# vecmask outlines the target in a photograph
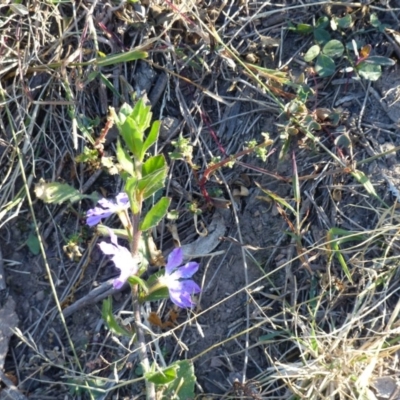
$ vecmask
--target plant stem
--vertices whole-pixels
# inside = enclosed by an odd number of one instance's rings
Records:
[[[137,340],[137,345],[140,359],[144,373],[149,371],[150,366],[147,354],[145,338],[141,323],[141,309],[139,299],[139,289],[137,284],[132,286],[132,300]],[[132,215],[133,237],[131,243],[131,252],[132,256],[137,257],[139,250],[139,245],[142,232],[139,230],[140,212]],[[146,389],[146,400],[155,400],[155,387],[153,383],[145,379]]]

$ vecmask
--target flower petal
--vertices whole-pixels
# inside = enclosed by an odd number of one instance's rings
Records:
[[[129,203],[129,199],[127,194],[123,192],[120,192],[116,197],[116,202],[119,207],[124,207],[128,205]]]
[[[114,210],[116,206],[117,205],[113,202],[105,198],[103,198],[99,200],[97,204],[99,204],[103,209],[108,210]]]
[[[190,262],[182,266],[175,271],[173,273],[174,279],[178,279],[182,278],[185,279],[190,278],[192,277],[194,273],[196,273],[199,268],[199,264],[195,262]]]
[[[168,261],[166,267],[166,274],[170,276],[174,269],[175,269],[181,265],[183,261],[183,252],[181,248],[175,248],[169,255],[168,257]]]
[[[201,292],[201,288],[197,285],[197,283],[192,280],[184,280],[186,281],[181,281],[182,286],[181,290],[183,293],[187,293],[191,295],[196,294]]]
[[[115,254],[117,250],[116,246],[110,243],[104,242],[104,241],[99,243],[99,246],[103,253],[107,255],[115,255]]]
[[[170,293],[169,291],[171,301],[177,305],[182,308],[188,308],[195,304],[191,301],[190,295],[188,298],[187,294],[183,294],[182,292],[178,291],[174,291],[170,290]]]

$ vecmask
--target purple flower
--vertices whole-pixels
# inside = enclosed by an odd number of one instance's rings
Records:
[[[199,264],[195,262],[190,262],[182,266],[181,265],[183,261],[183,253],[181,248],[176,248],[169,254],[167,263],[165,276],[162,278],[162,282],[168,287],[170,298],[176,305],[183,308],[195,305],[191,297],[192,295],[201,291],[200,287],[192,280],[188,279],[192,277],[194,273],[198,270]]]
[[[118,245],[118,239],[114,232],[109,229],[111,243],[103,242],[98,243],[100,248],[104,254],[113,256],[111,259],[114,263],[117,268],[121,271],[119,278],[114,279],[113,285],[115,289],[120,289],[128,279],[131,276],[135,275],[138,270],[138,259],[132,256],[131,252],[126,248],[122,246]]]
[[[97,202],[102,207],[97,207],[88,210],[86,215],[88,220],[86,222],[88,226],[93,226],[101,222],[101,219],[107,218],[113,214],[126,209],[129,207],[129,199],[126,193],[120,192],[116,197],[116,202],[111,201],[106,199],[102,199]]]

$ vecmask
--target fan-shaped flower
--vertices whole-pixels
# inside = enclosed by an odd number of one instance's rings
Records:
[[[195,262],[189,262],[181,267],[183,260],[183,252],[181,248],[175,248],[169,255],[165,271],[165,275],[162,279],[162,283],[168,287],[171,301],[180,307],[184,308],[193,306],[195,304],[192,299],[192,295],[198,293],[202,290],[194,281],[190,279],[199,268],[199,264]]]
[[[100,248],[104,254],[113,256],[111,259],[114,263],[117,268],[121,271],[119,278],[114,279],[113,285],[115,289],[120,289],[128,279],[131,276],[135,275],[138,270],[138,259],[132,256],[131,252],[126,248],[118,244],[118,238],[112,230],[109,230],[110,235],[111,243],[106,242],[104,241],[99,243]]]
[[[129,207],[129,199],[126,193],[122,192],[116,196],[116,202],[111,201],[107,199],[102,199],[97,202],[102,207],[97,207],[88,210],[86,215],[88,220],[86,222],[88,226],[93,226],[98,224],[101,220],[110,216],[115,213],[125,210]]]

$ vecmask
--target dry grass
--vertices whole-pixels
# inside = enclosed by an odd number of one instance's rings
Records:
[[[288,1],[271,6],[266,2],[225,3],[152,1],[137,3],[92,1],[78,3],[28,1],[21,5],[2,4],[0,44],[0,221],[6,272],[12,277],[11,294],[23,299],[19,291],[26,291],[26,308],[21,307],[21,323],[4,369],[31,399],[80,398],[102,399],[143,397],[143,379],[138,372],[138,354],[133,341],[104,330],[99,307],[94,306],[109,294],[115,294],[118,319],[129,327],[132,316],[129,302],[112,290],[102,271],[106,261],[97,255],[97,237],[82,224],[88,204],[48,206],[32,198],[33,186],[40,179],[67,182],[83,192],[99,191],[110,197],[122,188],[118,176],[108,176],[100,164],[77,163],[74,159],[88,147],[92,149],[106,122],[108,107],[118,107],[135,93],[148,96],[157,119],[163,119],[163,132],[154,152],[170,152],[178,135],[188,138],[193,151],[191,160],[171,162],[167,191],[180,215],[175,226],[163,224],[154,236],[156,246],[166,254],[173,247],[173,229],[185,245],[194,242],[219,214],[218,207],[231,205],[221,213],[230,231],[219,251],[203,258],[203,292],[199,309],[180,315],[177,327],[165,331],[143,319],[150,357],[162,367],[180,358],[192,359],[199,368],[210,358],[212,371],[221,371],[225,379],[198,375],[197,398],[308,399],[378,399],[380,393],[372,388],[380,376],[393,376],[399,368],[398,210],[389,197],[379,201],[367,187],[348,172],[356,164],[368,174],[367,166],[384,157],[377,151],[367,165],[363,148],[354,145],[355,158],[341,156],[328,134],[300,135],[290,143],[298,172],[289,157],[278,163],[276,151],[263,164],[252,155],[240,159],[233,169],[219,169],[201,188],[200,177],[212,160],[237,154],[251,139],[262,140],[261,132],[269,131],[275,149],[281,149],[280,128],[286,105],[297,95],[289,83],[308,69],[301,56],[308,41],[290,34],[287,23],[310,22],[311,13],[335,12],[321,7],[331,2],[300,3]],[[269,224],[257,235],[274,237],[265,250],[247,234],[256,221],[244,221],[242,208],[258,201],[254,181],[277,197],[265,203],[283,229],[273,231]],[[242,260],[241,284],[228,293],[219,293],[214,303],[209,300],[221,273],[234,257]],[[240,317],[226,328],[224,338],[209,339],[213,315],[226,312],[238,300]],[[361,30],[373,11],[397,20],[399,9],[372,4],[370,8],[350,3]],[[329,81],[308,75],[310,85],[316,84],[318,107],[331,107],[336,96]],[[130,54],[137,49],[149,52],[146,60],[100,64],[103,56]],[[12,259],[28,249],[25,245],[30,232],[40,238],[40,256]],[[153,312],[168,320],[171,315],[167,301],[143,306],[144,317]],[[76,234],[83,255],[77,260],[69,259],[62,248]],[[217,210],[206,207],[203,188],[212,196],[215,187],[224,193],[212,198]],[[113,156],[115,133],[111,130],[106,137],[105,156]],[[240,199],[233,193],[239,186],[250,190],[250,196]],[[363,117],[369,91],[364,87],[365,101],[355,105]],[[186,210],[188,202],[202,210],[200,217]],[[28,273],[32,281],[18,286],[17,277]],[[385,194],[375,177],[370,177],[379,197]],[[207,383],[222,394],[208,394]],[[42,291],[46,297],[31,302]],[[339,224],[348,234],[334,230]],[[298,123],[306,115],[295,114]],[[292,209],[276,199],[284,199]]]

